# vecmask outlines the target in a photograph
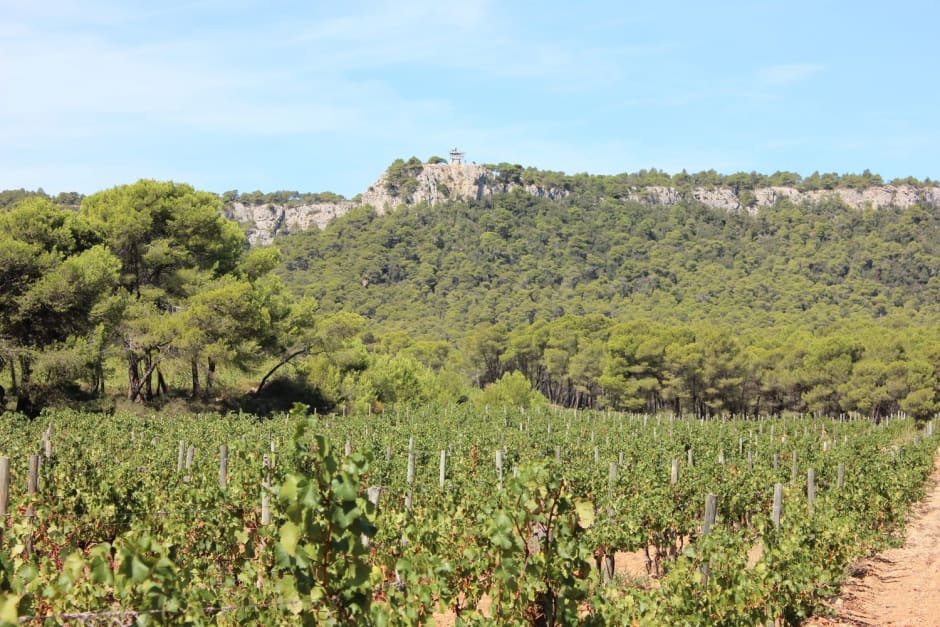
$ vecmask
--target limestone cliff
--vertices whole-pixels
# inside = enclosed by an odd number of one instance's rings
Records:
[[[754,213],[785,199],[795,204],[804,203],[817,203],[833,198],[852,208],[860,209],[868,207],[878,209],[890,206],[907,207],[917,203],[935,204],[940,203],[940,186],[920,188],[906,184],[878,186],[860,189],[850,188],[839,188],[831,190],[821,190],[801,191],[795,188],[777,186],[754,189],[752,202],[742,206],[742,194],[736,194],[731,187],[692,188],[691,197],[707,206],[728,211],[744,211]],[[675,188],[651,186],[631,193],[629,199],[659,205],[671,205],[683,199],[682,193]]]
[[[415,172],[402,179],[391,180],[387,171],[364,192],[352,200],[336,202],[285,206],[272,204],[250,205],[237,202],[227,204],[224,209],[225,216],[244,225],[251,245],[269,244],[277,235],[313,227],[324,228],[333,218],[341,216],[354,207],[369,205],[381,214],[403,205],[430,204],[461,200],[477,200],[499,193],[520,189],[539,198],[561,199],[569,194],[567,190],[502,182],[495,172],[477,164],[452,163],[448,164],[424,164]],[[684,191],[672,187],[652,186],[632,189],[626,195],[629,200],[660,205],[674,204],[690,197],[710,207],[732,212],[744,211],[754,213],[785,199],[795,203],[815,203],[834,198],[850,207],[879,209],[891,205],[905,207],[918,203],[940,204],[940,186],[918,187],[904,184],[879,186],[860,189],[842,188],[827,190],[801,191],[792,187],[765,187],[738,193],[730,187],[702,187]]]

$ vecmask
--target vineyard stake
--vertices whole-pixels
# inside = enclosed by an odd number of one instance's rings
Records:
[[[228,448],[227,444],[221,444],[220,449],[219,476],[219,486],[224,490],[227,486],[228,462]]]
[[[0,459],[0,517],[5,516],[7,513],[9,495],[10,477],[10,462],[9,457],[3,456]]]
[[[378,511],[378,507],[381,491],[381,487],[377,486],[371,486],[367,488],[367,499],[374,507],[377,514]],[[361,539],[364,547],[369,547],[370,543],[370,539],[364,534],[362,534]]]
[[[48,426],[44,432],[42,438],[44,454],[46,460],[51,460],[53,452],[52,443],[52,425],[50,422]]]
[[[406,478],[407,490],[405,500],[405,509],[408,510],[412,507],[413,497],[413,487],[415,471],[415,462],[414,439],[412,436],[409,440],[409,448],[407,461]]]
[[[782,483],[776,483],[774,486],[774,491],[772,511],[772,519],[775,529],[779,529],[782,511],[782,505],[783,487]]]
[[[705,503],[705,513],[702,530],[702,535],[705,536],[709,534],[715,522],[717,511],[717,497],[715,494],[707,493]],[[710,568],[708,563],[702,565],[703,582],[703,586],[707,586],[710,574]]]
[[[269,525],[271,521],[271,514],[269,501],[270,497],[269,493],[271,476],[271,458],[267,455],[263,455],[263,464],[265,471],[265,477],[262,482],[261,489],[261,517],[260,524],[264,526]]]
[[[503,453],[501,449],[496,449],[496,468],[497,472],[498,484],[499,489],[502,489],[503,483]]]
[[[717,495],[709,493],[706,495],[705,508],[705,514],[703,522],[702,533],[703,536],[709,534],[713,525],[715,523],[717,511]]]
[[[39,455],[29,455],[29,470],[27,482],[27,493],[30,495],[34,495],[38,493],[38,478],[40,459]]]
[[[816,488],[815,483],[815,471],[812,467],[807,470],[807,501],[809,513],[812,516],[814,505]]]
[[[445,486],[446,468],[446,450],[441,450],[440,455],[439,478],[439,485],[442,490]]]

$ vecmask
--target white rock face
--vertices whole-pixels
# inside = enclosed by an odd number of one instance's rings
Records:
[[[411,205],[423,203],[434,204],[451,200],[474,200],[493,193],[486,185],[488,170],[481,166],[473,164],[425,164],[421,173],[416,177],[417,185],[415,191],[405,196],[394,194],[389,190],[387,177],[384,173],[368,190],[360,195],[361,204],[372,206],[381,214],[402,204]]]
[[[477,200],[521,187],[524,191],[539,198],[559,199],[569,195],[566,190],[548,189],[533,185],[498,184],[490,171],[477,164],[425,164],[421,172],[416,175],[414,190],[404,194],[391,190],[385,173],[355,200],[294,206],[267,205],[253,206],[236,202],[224,207],[225,216],[245,225],[249,241],[253,245],[270,244],[276,235],[314,227],[322,229],[332,220],[359,206],[370,205],[381,215],[400,206],[426,203],[430,205],[448,201]],[[845,188],[802,192],[792,187],[770,187],[751,190],[756,201],[746,208],[742,206],[738,195],[731,187],[692,188],[691,198],[707,206],[731,212],[747,211],[752,214],[786,199],[794,203],[817,203],[833,199],[855,209],[879,209],[890,206],[907,207],[917,203],[940,204],[940,187],[919,188],[909,185],[887,185],[862,189]],[[672,187],[652,186],[635,190],[626,195],[629,200],[663,206],[675,204],[684,200],[683,192]]]
[[[322,229],[334,218],[344,214],[359,204],[349,201],[334,203],[321,203],[293,206],[286,206],[270,204],[254,206],[237,202],[226,206],[223,210],[225,217],[245,225],[248,239],[252,245],[263,245],[270,244],[276,235],[299,230],[307,230],[314,227]]]

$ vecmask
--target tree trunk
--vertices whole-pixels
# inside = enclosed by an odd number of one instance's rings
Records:
[[[29,356],[24,354],[19,355],[20,369],[20,387],[25,389],[28,388],[31,381],[31,361]]]
[[[140,359],[132,352],[128,352],[127,356],[128,360],[128,388],[127,401],[134,401],[140,389],[140,374],[139,367]]]
[[[285,356],[273,367],[265,374],[254,392],[255,395],[259,395],[267,382],[274,373],[283,366],[295,358],[302,355],[306,355],[310,353],[310,349],[305,347]]]
[[[129,391],[128,400],[133,401],[137,400],[140,396],[143,387],[146,382],[151,379],[153,372],[158,365],[158,361],[153,361],[149,366],[147,370],[142,377],[138,377],[137,383],[136,387],[132,387]]]
[[[156,366],[156,362],[154,361],[152,351],[148,350],[145,356],[146,371],[144,377],[145,399],[148,400],[152,400],[154,396],[153,389],[153,372]]]
[[[191,357],[191,371],[192,381],[191,398],[195,399],[199,393],[199,378],[198,363],[196,357]]]
[[[93,393],[95,397],[100,398],[104,396],[105,392],[105,379],[102,358],[99,356],[96,360],[94,370],[94,386]]]
[[[164,395],[168,393],[168,386],[162,374],[162,372],[158,367],[156,371],[157,377],[157,395]]]
[[[205,388],[204,392],[207,398],[211,394],[211,390],[213,386],[216,367],[216,362],[212,358],[208,358]]]

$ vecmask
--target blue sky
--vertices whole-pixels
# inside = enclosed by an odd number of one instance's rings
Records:
[[[868,168],[888,179],[905,176],[940,178],[940,84],[938,80],[940,3],[932,1],[730,1],[584,2],[459,0],[367,2],[216,0],[0,0],[0,187],[90,192],[143,178],[172,179],[206,189],[333,191],[350,196],[365,189],[396,157],[443,155],[456,144],[475,162],[510,162],[565,172],[617,173],[641,169],[742,171],[859,172]]]

